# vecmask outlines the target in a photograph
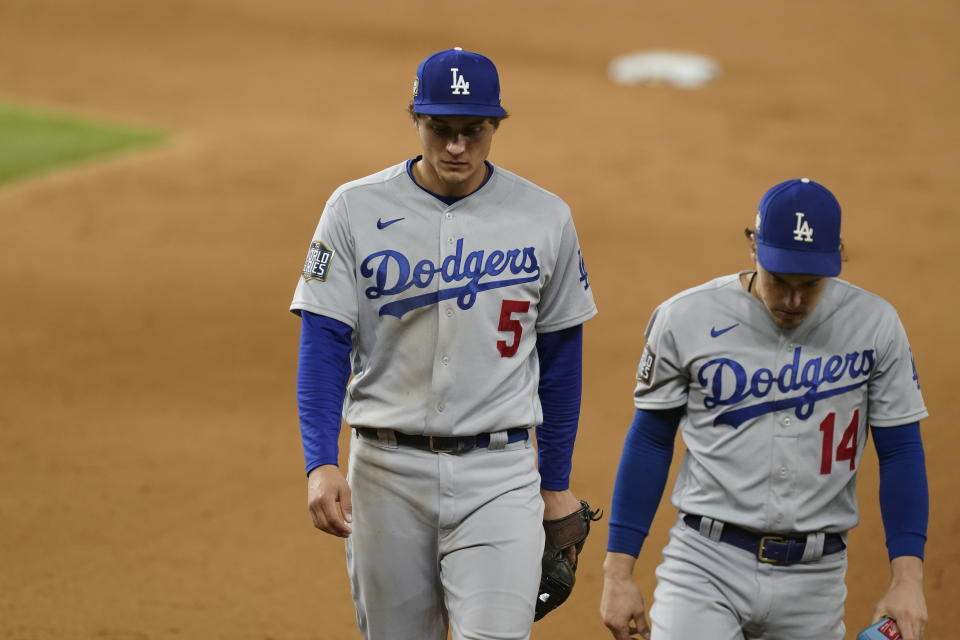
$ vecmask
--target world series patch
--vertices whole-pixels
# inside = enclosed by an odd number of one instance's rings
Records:
[[[310,245],[302,273],[304,280],[318,280],[322,282],[326,281],[329,268],[333,258],[335,251],[328,248],[320,241],[315,241]]]
[[[656,357],[648,345],[646,344],[642,353],[637,373],[637,380],[640,382],[649,386],[651,383],[653,370]]]

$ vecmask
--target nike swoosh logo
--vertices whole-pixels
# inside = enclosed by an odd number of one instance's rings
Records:
[[[401,217],[402,218],[398,218],[386,221],[382,221],[382,219],[378,219],[377,224],[377,228],[381,230],[395,223],[405,219]]]
[[[737,323],[731,326],[718,330],[714,327],[712,327],[710,333],[712,338],[716,338],[731,330],[740,325]]]

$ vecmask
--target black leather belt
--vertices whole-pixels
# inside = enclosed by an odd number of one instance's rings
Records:
[[[401,446],[408,446],[439,453],[462,454],[477,448],[485,448],[489,446],[490,440],[490,433],[483,433],[473,436],[438,436],[412,435],[397,431],[392,431],[397,443]],[[507,443],[511,443],[528,439],[530,431],[526,428],[512,428],[507,430],[508,439]],[[356,427],[355,430],[359,435],[369,439],[379,439],[377,429],[370,427]]]
[[[724,522],[720,538],[721,542],[727,543],[750,552],[756,556],[760,562],[782,565],[801,563],[806,547],[806,534],[779,535],[775,534],[767,535],[752,532]],[[824,539],[823,556],[842,551],[846,546],[840,534],[826,533]],[[686,525],[699,531],[702,516],[687,514],[683,519]]]

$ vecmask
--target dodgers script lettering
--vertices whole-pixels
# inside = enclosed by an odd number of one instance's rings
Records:
[[[370,254],[361,263],[360,272],[363,277],[373,279],[374,285],[365,289],[366,298],[373,299],[398,295],[412,287],[423,289],[429,287],[438,276],[444,283],[458,283],[466,281],[464,285],[390,302],[380,307],[379,316],[390,315],[400,318],[408,311],[456,297],[459,308],[466,310],[474,306],[478,292],[538,280],[541,272],[534,247],[487,251],[479,250],[464,255],[464,239],[457,239],[454,253],[445,257],[438,265],[426,259],[417,262],[411,266],[409,258],[399,251],[385,250]],[[492,279],[505,273],[521,277],[501,279]]]
[[[803,360],[801,348],[796,348],[792,362],[783,366],[776,375],[771,369],[759,368],[750,375],[741,362],[728,358],[715,358],[705,363],[698,371],[697,380],[708,393],[703,405],[708,409],[723,406],[738,405],[751,398],[761,399],[767,397],[775,387],[782,394],[806,390],[800,395],[733,409],[719,414],[713,424],[738,427],[746,421],[768,413],[788,409],[795,409],[795,415],[802,420],[809,418],[819,400],[849,392],[865,384],[868,380],[854,381],[862,377],[866,378],[875,366],[873,350],[856,351],[843,355],[833,355],[827,358],[817,357]],[[846,377],[852,383],[822,390],[821,385],[841,382]]]

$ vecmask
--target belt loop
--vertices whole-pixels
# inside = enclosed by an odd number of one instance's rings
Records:
[[[715,542],[719,542],[723,527],[723,523],[708,517],[704,516],[700,519],[699,533],[703,536],[708,538]]]
[[[508,442],[508,435],[507,431],[490,432],[490,439],[488,447],[489,451],[497,451],[505,449]]]
[[[700,535],[709,538],[711,531],[711,526],[714,521],[710,518],[705,516],[701,516],[699,527],[699,531]]]
[[[823,555],[825,536],[824,532],[814,532],[807,535],[804,552],[800,562],[813,562],[821,559]]]
[[[397,445],[396,433],[393,429],[380,428],[376,429],[378,441],[382,444],[392,447],[396,447]]]
[[[715,542],[719,542],[721,538],[725,523],[721,521],[714,520],[711,528],[709,538]]]

